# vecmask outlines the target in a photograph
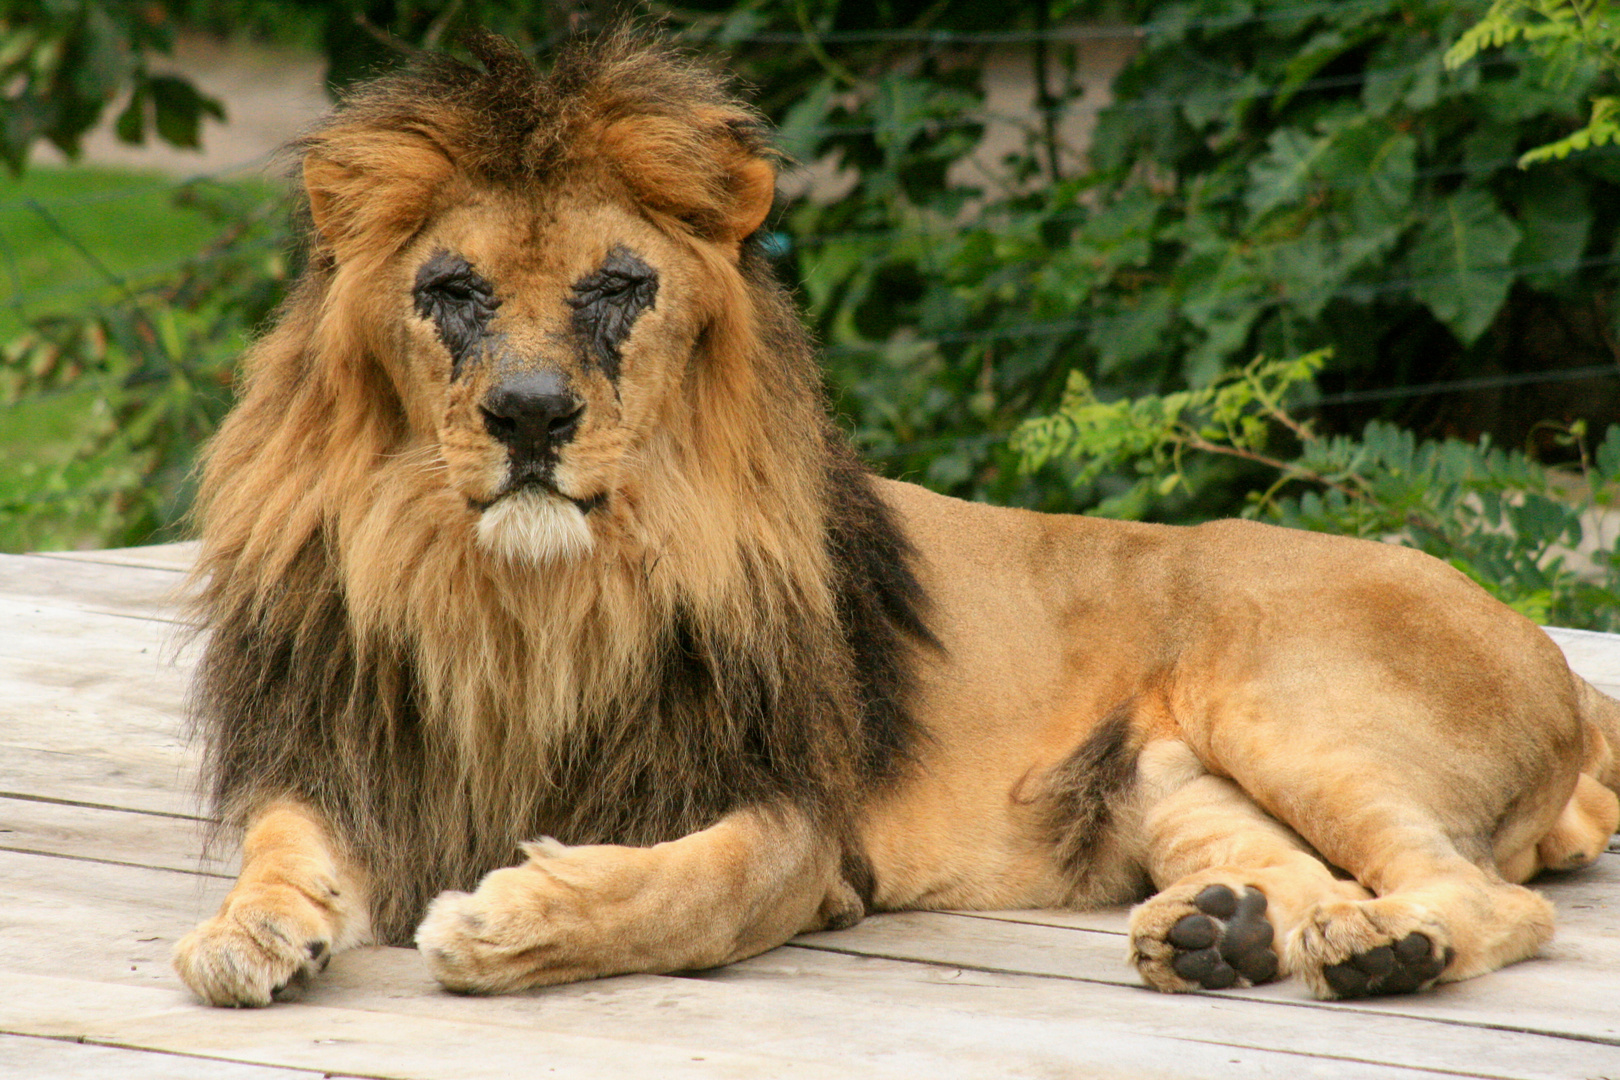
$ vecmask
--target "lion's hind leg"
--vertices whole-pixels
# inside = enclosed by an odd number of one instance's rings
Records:
[[[1503,876],[1510,881],[1520,882],[1528,880],[1543,870],[1566,871],[1590,865],[1603,853],[1620,820],[1620,798],[1592,776],[1584,773],[1578,777],[1575,790],[1551,829],[1531,848],[1524,849],[1517,857],[1504,860],[1501,869]]]
[[[1334,743],[1298,739],[1252,742],[1238,780],[1256,799],[1276,811],[1325,861],[1349,874],[1374,894],[1370,899],[1323,897],[1284,939],[1284,964],[1322,998],[1347,998],[1422,991],[1438,982],[1466,979],[1530,957],[1553,935],[1553,906],[1544,898],[1503,878],[1496,861],[1504,849],[1531,846],[1552,827],[1566,798],[1550,778],[1518,788],[1489,786],[1456,769],[1449,776],[1427,760],[1405,761],[1398,770],[1351,739]]]
[[[1377,883],[1379,895],[1373,900],[1319,904],[1285,945],[1290,961],[1319,997],[1349,998],[1424,990],[1436,982],[1470,978],[1529,957],[1553,936],[1553,906],[1543,897],[1467,860],[1436,830],[1389,837],[1391,856],[1379,865],[1365,870]]]
[[[1143,835],[1147,869],[1160,892],[1133,909],[1129,932],[1131,961],[1150,987],[1173,992],[1255,985],[1289,974],[1289,962],[1279,948],[1311,910],[1324,900],[1361,898],[1369,895],[1355,883],[1336,878],[1295,833],[1266,814],[1233,782],[1208,773],[1184,742],[1164,739],[1145,747],[1139,765],[1144,796]]]
[[[271,805],[254,819],[244,838],[242,872],[218,912],[177,943],[173,963],[184,982],[204,1001],[219,1006],[265,1006],[305,983],[324,968],[334,952],[361,942],[370,934],[366,892],[362,877],[341,858],[320,818],[305,806],[284,802]]]

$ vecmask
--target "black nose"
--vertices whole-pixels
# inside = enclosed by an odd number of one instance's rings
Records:
[[[567,389],[561,377],[551,372],[525,372],[505,378],[489,391],[482,409],[486,428],[492,436],[509,447],[518,457],[535,457],[571,439],[576,432],[585,404]]]

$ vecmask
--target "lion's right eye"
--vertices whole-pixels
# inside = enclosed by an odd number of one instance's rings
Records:
[[[416,277],[413,290],[414,307],[418,314],[434,323],[441,341],[452,355],[451,379],[459,376],[463,363],[473,352],[488,332],[488,325],[500,303],[491,286],[463,257],[441,249],[420,267]]]

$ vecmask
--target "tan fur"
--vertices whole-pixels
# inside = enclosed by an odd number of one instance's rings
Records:
[[[177,970],[204,1001],[262,1006],[353,942],[415,940],[447,988],[488,993],[628,971],[668,971],[724,963],[877,908],[1083,906],[1142,899],[1132,918],[1131,957],[1150,986],[1188,990],[1183,938],[1216,893],[1266,897],[1264,920],[1247,923],[1276,953],[1252,978],[1298,973],[1321,996],[1358,992],[1355,970],[1410,952],[1411,983],[1368,983],[1378,993],[1479,974],[1532,954],[1551,934],[1551,909],[1521,882],[1591,861],[1616,823],[1620,707],[1573,676],[1547,637],[1438,561],[1404,549],[1232,522],[1185,529],[1042,515],[962,503],[860,473],[826,423],[810,347],[748,238],[767,218],[775,172],[754,117],[701,68],[624,34],[569,56],[544,80],[500,42],[480,43],[485,73],[449,64],[363,90],[302,145],[312,232],[311,270],[247,360],[240,402],[207,452],[202,487],[201,620],[211,633],[196,691],[215,795],[226,822],[247,828],[243,875],[222,909],[178,946]],[[584,409],[539,484],[513,488],[516,464],[488,417],[501,381],[539,373],[558,380]],[[465,359],[418,296],[424,267],[450,252],[492,285],[498,303]],[[656,272],[656,293],[603,353],[581,311],[583,281],[625,251]]]

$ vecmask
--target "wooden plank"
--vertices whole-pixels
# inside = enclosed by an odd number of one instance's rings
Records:
[[[543,1061],[550,1076],[764,1076],[962,1078],[1082,1075],[1095,1078],[1313,1076],[1329,1078],[1437,1076],[1440,1072],[1389,1067],[1373,1061],[1272,1052],[1196,1039],[1120,1033],[1089,1018],[1026,1017],[876,1003],[858,1012],[832,995],[770,994],[683,979],[623,978],[496,999],[433,998],[446,1009],[408,1014],[332,1004],[336,988],[290,1007],[240,1011],[213,1010],[187,1004],[172,992],[23,974],[13,981],[14,998],[0,1003],[0,1030],[83,1038],[89,1041],[296,1068],[314,1068],[372,1076],[465,1077],[528,1075]]]
[[[1024,977],[983,977],[940,966],[896,964],[785,947],[748,962],[680,980],[686,986],[672,990],[666,978],[612,979],[494,1000],[434,997],[419,964],[397,950],[368,950],[352,955],[321,992],[351,1008],[382,1007],[402,1015],[495,1020],[526,1028],[537,1023],[584,1024],[605,1013],[635,1015],[638,1030],[723,1034],[729,1028],[747,1030],[755,1048],[817,1060],[837,1052],[857,1069],[861,1059],[891,1061],[903,1053],[912,1075],[937,1076],[944,1060],[974,1076],[1024,1075],[1041,1067],[1030,1055],[1043,1054],[1052,1075],[1093,1075],[1111,1064],[1120,1047],[1161,1048],[1173,1056],[1141,1061],[1155,1075],[1209,1076],[1222,1066],[1243,1066],[1269,1076],[1268,1066],[1298,1055],[1285,1075],[1362,1076],[1397,1075],[1414,1066],[1390,1064],[1403,1055],[1424,1057],[1436,1071],[1453,1072],[1468,1033],[1457,1030],[1446,1047],[1425,1039],[1433,1025],[1396,1019],[1373,1026],[1391,1039],[1370,1044],[1356,1018],[1348,1017],[1306,1049],[1285,1045],[1314,1018],[1301,1015],[1270,1023],[1275,1007],[1244,1003],[1245,1038],[1233,1038],[1228,1003]],[[1524,1069],[1497,1070],[1492,1076],[1563,1077],[1549,1062],[1569,1067],[1595,1058],[1581,1046],[1568,1053],[1558,1040],[1532,1039],[1519,1056]],[[928,1043],[915,1046],[918,1033],[927,1033]]]
[[[57,976],[67,973],[86,980],[179,990],[169,959],[175,942],[203,917],[215,911],[229,885],[224,879],[0,850],[0,967],[8,979],[26,974]]]
[[[146,691],[133,676],[127,683],[92,682],[87,675],[77,679],[78,686],[44,686],[38,681],[7,680],[9,663],[0,660],[0,792],[43,798],[54,798],[165,813],[194,814],[200,804],[196,795],[197,755],[180,734],[175,705],[170,709],[143,708],[134,701]],[[44,666],[35,663],[34,675]]]
[[[195,562],[200,545],[197,541],[89,551],[33,552],[37,557],[123,566],[166,570],[188,574]]]
[[[172,668],[180,658],[192,655],[186,649],[190,635],[175,624],[152,618],[91,611],[61,602],[41,600],[19,600],[0,595],[0,626],[0,656],[18,660],[42,660],[112,675],[138,673],[165,661]],[[190,662],[183,668],[175,667],[172,678],[176,686],[182,685],[189,673]],[[18,673],[8,673],[9,680]]]
[[[309,1005],[258,1010],[217,1010],[190,1004],[178,990],[156,990],[23,974],[13,979],[0,1009],[0,1031],[85,1039],[89,1042],[296,1069],[375,1077],[466,1078],[529,1076],[543,1068],[545,1076],[589,1078],[642,1075],[680,1077],[848,1077],[818,1063],[774,1058],[735,1049],[736,1038],[720,1046],[668,1045],[620,1036],[605,1016],[586,1029],[594,1033],[507,1029],[496,1025],[414,1017],[407,1023],[387,1014]],[[895,1076],[899,1074],[876,1068],[871,1075]]]
[[[172,570],[133,566],[119,566],[40,556],[0,554],[0,595],[14,601],[30,601],[110,614],[176,620],[179,603],[183,600],[184,575]]]
[[[18,1080],[113,1080],[295,1080],[313,1080],[332,1075],[315,1070],[295,1070],[244,1064],[229,1061],[90,1044],[68,1039],[0,1035],[0,1075]]]
[[[1581,630],[1549,627],[1545,630],[1563,650],[1572,670],[1612,695],[1620,695],[1620,635]]]
[[[204,859],[205,822],[200,819],[34,799],[0,796],[0,850],[147,868],[234,877],[237,860],[235,851],[222,852],[219,859]]]
[[[0,791],[173,813],[195,812],[195,756],[182,737],[182,710],[191,652],[176,641],[176,630],[171,624],[0,598],[0,703]]]
[[[1005,1047],[1034,1047],[1046,1056],[1072,1046],[1063,1062],[1089,1068],[1100,1060],[1087,1055],[1100,1040],[1156,1047],[1176,1063],[1202,1050],[1160,1046],[1155,1040],[1181,1040],[1214,1046],[1304,1053],[1320,1075],[1375,1075],[1364,1062],[1455,1069],[1468,1045],[1494,1046],[1486,1075],[1535,1077],[1578,1074],[1594,1050],[1521,1035],[1517,1057],[1509,1053],[1514,1037],[1452,1025],[1361,1015],[1324,1015],[1220,995],[1166,996],[1114,984],[1094,985],[1025,976],[993,976],[932,964],[912,965],[903,986],[874,976],[863,997],[856,984],[886,969],[863,957],[789,948],[697,980],[616,979],[499,999],[452,998],[438,992],[414,952],[394,949],[364,950],[338,957],[320,986],[293,1013],[314,1006],[530,1028],[597,1031],[604,1017],[623,1019],[648,1037],[672,1039],[683,1032],[719,1041],[728,1031],[747,1030],[773,1053],[799,1053],[820,1041],[838,1042],[850,1055],[920,1053],[907,1047],[917,1031],[928,1030],[927,1045],[993,1075],[1020,1075],[1023,1058]],[[0,932],[0,951],[11,984],[24,974],[54,975],[65,969],[114,982],[179,991],[166,959],[173,941],[216,902],[222,882],[201,890],[182,875],[0,855],[0,912],[32,914]],[[1109,970],[1128,979],[1118,938],[1109,935]],[[913,1075],[971,1075],[908,1060]],[[727,984],[728,992],[668,989],[669,983]],[[1016,1024],[1016,1031],[978,1019],[986,1011]],[[1129,1056],[1120,1067],[1147,1069],[1154,1059]],[[198,1052],[182,1043],[160,1042],[149,1045]],[[121,1027],[112,1034],[124,1044],[136,1036]],[[252,1057],[283,1065],[302,1059]],[[922,920],[974,922],[924,914]],[[1102,935],[1052,930],[1076,938]],[[1026,935],[1040,927],[1008,926]],[[960,1029],[953,1042],[941,1032]],[[211,1049],[233,1057],[233,1047]]]
[[[1431,994],[1345,1003],[1315,1002],[1297,979],[1251,990],[1222,992],[1221,997],[1283,1002],[1309,1009],[1364,1011],[1602,1041],[1620,1046],[1620,961],[1614,918],[1619,891],[1612,880],[1615,858],[1604,856],[1604,865],[1582,883],[1579,873],[1545,888],[1556,904],[1564,894],[1562,934],[1543,959],[1529,961],[1473,981],[1442,986]],[[1117,934],[1033,924],[1016,925],[985,919],[927,913],[876,915],[848,930],[800,936],[794,943],[803,947],[890,959],[942,964],[995,973],[1046,976],[1118,986],[1136,986],[1138,981],[1124,959],[1124,945]],[[1591,903],[1575,909],[1567,897],[1582,896]]]
[[[944,914],[968,918],[1013,923],[1038,925],[1068,929],[1088,930],[1123,937],[1128,931],[1129,907],[1118,906],[1085,911],[1073,911],[1053,909],[1004,910],[998,911],[951,911]]]
[[[1260,1010],[1276,1008],[1030,978],[978,986],[931,964],[909,967],[906,986],[878,980],[854,1010],[848,984],[871,969],[865,958],[786,950],[748,964],[796,964],[832,981],[818,989],[813,979],[782,979],[768,967],[757,974],[747,965],[698,979],[639,977],[606,980],[497,999],[458,998],[439,993],[417,956],[407,949],[369,949],[341,955],[303,1003],[271,1012],[293,1014],[314,1031],[356,1011],[382,1014],[394,1041],[439,1036],[421,1024],[433,1020],[510,1028],[528,1038],[626,1025],[614,1042],[678,1045],[705,1056],[738,1045],[738,1034],[771,1065],[782,1058],[855,1070],[871,1059],[898,1063],[906,1076],[1043,1075],[1084,1069],[1087,1075],[1252,1075],[1261,1068],[1288,1072],[1289,1042],[1310,1018],[1290,1014],[1271,1036]],[[271,1054],[243,1049],[287,1030],[249,1025],[239,1042],[196,1042],[198,1024],[221,1014],[187,1003],[166,961],[173,942],[192,922],[192,908],[211,909],[222,882],[201,893],[184,875],[0,855],[0,910],[8,914],[0,939],[7,984],[28,1005],[0,1003],[0,1030],[69,1036],[272,1064],[337,1068],[390,1076],[390,1059],[305,1057],[279,1041]],[[1301,1057],[1315,1076],[1404,1075],[1386,1068],[1391,1059],[1426,1068],[1415,1021],[1383,1022],[1390,1034],[1373,1053],[1331,1025]],[[119,986],[104,995],[78,989],[73,1003],[30,988],[29,978],[52,978],[64,970]],[[125,987],[160,993],[164,1020],[132,1024],[120,1005]],[[1523,1059],[1570,1063],[1555,1047],[1537,1045]],[[1229,1031],[1231,1009],[1249,1009],[1241,1039]],[[1489,1075],[1539,1077],[1551,1073],[1524,1068],[1492,1071]],[[909,984],[957,987],[953,993],[930,995]],[[1426,1060],[1443,1059],[1444,1039]],[[1214,1064],[1188,1067],[1189,1056]]]
[[[192,816],[199,814],[204,802],[195,789],[196,764],[189,754],[177,763],[174,752],[144,750],[116,744],[102,748],[71,751],[52,751],[0,741],[0,788],[6,795],[30,798],[56,798],[83,805],[104,806],[160,814]],[[0,717],[0,732],[9,725]]]
[[[701,974],[703,980],[744,983],[756,991],[768,980],[792,994],[821,994],[846,1002],[857,1015],[873,1004],[895,999],[914,1005],[956,1009],[967,1015],[1012,1013],[1034,1020],[1081,1014],[1124,1036],[1142,1034],[1182,1037],[1236,1046],[1281,1049],[1309,1056],[1552,1080],[1599,1075],[1616,1060],[1613,1047],[1585,1041],[1351,1011],[1292,1008],[1217,994],[1162,995],[1142,988],[1125,990],[1018,975],[1005,975],[939,965],[832,954],[789,946],[727,968]]]

